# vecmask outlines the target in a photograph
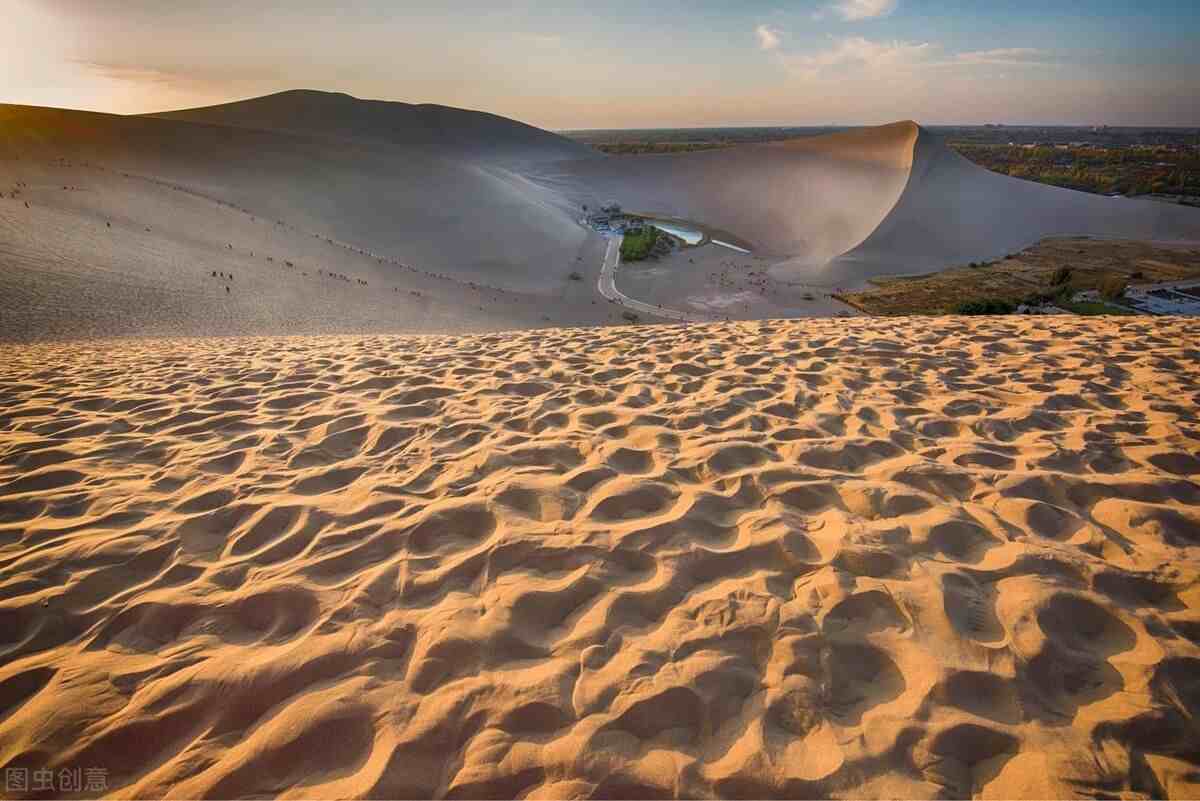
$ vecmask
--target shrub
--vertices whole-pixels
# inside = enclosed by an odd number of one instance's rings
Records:
[[[576,271],[572,271],[569,275],[570,280],[579,281],[583,278],[582,274]]]
[[[621,244],[621,258],[625,261],[636,261],[645,259],[651,252],[659,238],[659,230],[651,226],[644,226],[641,232],[626,234]]]
[[[1072,276],[1073,272],[1070,267],[1063,266],[1056,269],[1052,275],[1051,282],[1051,286],[1062,286],[1068,284]]]
[[[1039,306],[1047,304],[1061,304],[1070,300],[1074,294],[1074,290],[1067,284],[1063,284],[1044,291],[1032,293],[1020,301],[1021,304],[1032,306]]]
[[[1102,297],[1108,300],[1117,300],[1124,296],[1128,283],[1124,277],[1113,274],[1105,276],[1101,281],[1099,287],[1099,292]]]
[[[989,298],[987,299],[979,299],[961,302],[955,307],[954,312],[958,314],[969,315],[1002,315],[1014,313],[1017,304],[1005,299]]]

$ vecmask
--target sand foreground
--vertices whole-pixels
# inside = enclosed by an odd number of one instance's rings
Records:
[[[122,797],[877,797],[1195,796],[1200,793],[1200,320],[906,318],[560,330],[457,337],[337,337],[168,340],[0,347],[0,767],[103,769],[106,793]]]

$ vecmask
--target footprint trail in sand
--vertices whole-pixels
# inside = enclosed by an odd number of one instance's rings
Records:
[[[1200,696],[1200,458],[1200,326],[1187,320],[909,318],[563,330],[453,337],[309,337],[52,344],[0,350],[0,766],[105,765],[113,794],[142,797],[634,797],[1195,795]]]

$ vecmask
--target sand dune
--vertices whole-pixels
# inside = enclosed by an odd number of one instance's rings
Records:
[[[1186,320],[921,318],[562,330],[436,338],[362,337],[166,340],[0,348],[0,766],[38,768],[103,766],[115,797],[945,797],[1195,797],[1200,708],[1200,531],[1199,326]]]
[[[88,334],[153,334],[483,331],[544,325],[601,324],[612,319],[594,286],[606,243],[580,221],[583,206],[615,199],[633,210],[693,220],[753,248],[755,257],[737,262],[742,273],[766,271],[780,288],[765,305],[752,303],[745,292],[692,273],[664,277],[639,301],[668,308],[709,308],[751,316],[828,315],[831,303],[812,304],[806,296],[861,284],[872,276],[926,271],[1003,255],[1051,235],[1076,234],[1200,242],[1200,211],[1157,203],[1107,199],[1011,179],[971,165],[911,121],[780,143],[672,155],[607,157],[563,137],[493,115],[438,106],[364,101],[338,94],[299,91],[207,108],[136,117],[0,105],[0,199],[5,252],[23,272],[3,276],[22,334],[54,336],[84,318]],[[350,275],[414,298],[440,294],[440,302],[341,298],[270,285],[275,277],[265,272],[253,297],[211,298],[187,271],[189,265],[207,264],[209,273],[246,272],[250,252],[276,255],[321,271]],[[282,229],[250,231],[239,223],[223,236],[230,209]],[[113,239],[95,225],[129,222],[125,238]],[[281,243],[285,230],[314,238],[314,243]],[[435,292],[425,277],[464,286]],[[677,274],[690,270],[691,258],[666,265]],[[25,185],[19,203],[10,203],[13,188]],[[217,241],[235,253],[213,253]]]
[[[907,185],[897,204],[862,243],[828,265],[823,272],[830,279],[850,284],[875,275],[927,272],[958,264],[1000,258],[1047,237],[1085,235],[1126,239],[1200,242],[1200,210],[1148,200],[1104,197],[1012,178],[985,170],[951,150],[936,136],[921,128],[915,143],[911,173]]]
[[[287,221],[268,218],[178,185],[94,165],[18,162],[0,163],[0,172],[8,178],[0,204],[0,339],[19,340],[141,335],[267,334],[372,331],[419,332],[473,331],[615,321],[620,316],[605,304],[594,304],[593,285],[547,274],[537,292],[510,290],[414,264],[325,237]],[[577,270],[593,275],[599,268],[599,259],[573,260]]]
[[[578,225],[563,198],[528,181],[507,159],[485,159],[451,144],[441,147],[398,146],[382,142],[332,140],[326,137],[161,119],[0,105],[0,186],[8,187],[21,163],[92,163],[182,186],[269,218],[443,274],[516,291],[540,293],[571,272],[578,257],[598,247],[596,235]],[[508,133],[509,151],[523,150],[518,136]],[[543,137],[535,134],[526,145],[540,147]],[[83,175],[61,182],[84,185]]]
[[[598,301],[594,288],[603,252],[604,240],[574,222],[557,199],[499,163],[373,143],[353,143],[232,127],[2,105],[0,121],[0,339],[149,335],[265,334],[341,332],[461,332],[620,321],[619,312]]]
[[[908,122],[780,144],[764,144],[680,154],[650,155],[556,162],[540,167],[536,179],[582,203],[618,199],[631,209],[692,220],[728,231],[753,245],[757,254],[788,260],[796,258],[824,263],[864,240],[898,201],[907,181],[917,126]]]
[[[912,122],[786,143],[681,155],[604,158],[551,133],[478,112],[294,92],[223,106],[138,118],[0,105],[0,340],[74,340],[0,346],[0,768],[102,768],[114,797],[1190,797],[1200,792],[1200,533],[1199,325],[1183,319],[860,319],[665,327],[562,328],[622,321],[594,291],[605,240],[578,224],[579,204],[617,198],[626,207],[697,220],[756,244],[752,271],[833,284],[989,257],[1058,232],[1200,240],[1195,211],[1064,192],[993,175],[964,162]],[[703,283],[644,279],[719,311],[728,298]],[[503,332],[424,338],[383,332]],[[699,260],[724,286],[730,265]],[[785,292],[755,307],[788,312]]]
[[[855,286],[876,275],[928,272],[971,261],[994,259],[1055,235],[1096,235],[1130,239],[1200,241],[1200,210],[1147,201],[1106,198],[997,175],[966,160],[913,121],[794,141],[688,153],[558,162],[544,166],[546,184],[574,198],[621,197],[628,207],[689,219],[734,233],[752,245],[756,255],[773,261],[773,274],[781,279],[830,286]]]
[[[379,142],[411,149],[426,149],[459,154],[482,160],[539,161],[563,158],[599,157],[592,149],[571,139],[510,119],[487,113],[437,105],[363,100],[344,94],[302,90],[295,90],[233,103],[150,115],[158,118],[326,137],[342,140]]]

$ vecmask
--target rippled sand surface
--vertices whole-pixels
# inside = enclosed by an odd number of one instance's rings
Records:
[[[114,797],[962,797],[1197,796],[1200,766],[1200,322],[1183,320],[910,318],[558,330],[462,337],[338,337],[130,341],[0,347],[0,767],[103,766]]]

